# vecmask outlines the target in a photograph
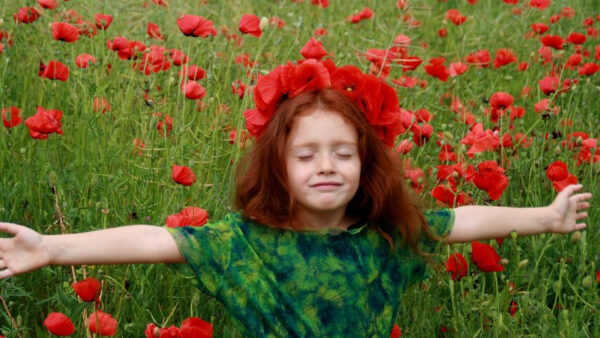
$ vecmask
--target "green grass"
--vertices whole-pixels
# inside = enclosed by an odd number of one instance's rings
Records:
[[[299,51],[317,28],[324,27],[330,34],[319,38],[338,65],[353,63],[367,72],[370,63],[361,55],[369,48],[388,49],[398,33],[412,37],[411,54],[426,60],[442,55],[450,64],[477,50],[488,49],[493,57],[498,48],[511,48],[519,60],[531,63],[527,72],[517,72],[514,63],[500,69],[471,67],[464,75],[442,82],[425,74],[423,66],[408,75],[427,80],[426,88],[398,88],[400,103],[406,109],[426,108],[432,113],[434,130],[448,132],[460,158],[473,165],[492,158],[502,164],[511,183],[499,201],[492,202],[471,183],[463,186],[477,204],[539,206],[550,203],[555,194],[543,168],[556,160],[564,160],[586,189],[597,195],[599,164],[576,166],[573,157],[577,151],[560,145],[568,133],[580,130],[598,138],[600,75],[581,77],[575,89],[550,97],[561,112],[544,120],[532,107],[545,97],[536,84],[551,69],[537,62],[538,40],[523,37],[533,22],[546,22],[567,3],[558,1],[542,12],[520,3],[522,14],[516,15],[501,1],[482,1],[472,6],[465,1],[412,1],[411,14],[422,23],[415,29],[397,18],[406,14],[395,7],[393,1],[333,1],[327,10],[310,4],[281,1],[196,1],[170,0],[168,8],[138,1],[60,2],[57,11],[42,11],[42,17],[30,25],[16,25],[11,16],[22,6],[37,2],[6,0],[0,8],[1,29],[12,34],[14,43],[0,54],[0,108],[15,106],[21,107],[23,120],[35,114],[36,106],[63,111],[63,136],[51,135],[47,141],[32,140],[24,124],[10,130],[0,126],[0,220],[23,224],[45,233],[60,233],[54,196],[49,185],[49,175],[55,173],[58,204],[69,233],[130,224],[164,224],[167,216],[189,205],[205,207],[214,221],[231,211],[232,179],[237,161],[245,150],[228,142],[230,129],[244,130],[242,111],[253,106],[248,94],[242,101],[231,92],[231,83],[238,79],[248,84],[247,71],[260,75],[281,63],[301,58]],[[441,246],[437,260],[439,273],[407,291],[397,322],[404,334],[415,336],[600,336],[599,289],[595,279],[600,255],[597,206],[594,197],[582,240],[572,243],[569,236],[548,235],[505,240],[497,252],[509,261],[502,273],[480,273],[470,262],[469,276],[455,283],[442,270],[446,257],[454,251],[468,256],[470,245]],[[212,321],[216,336],[239,336],[223,307],[194,288],[192,283],[162,265],[78,266],[77,277],[82,280],[84,272],[103,279],[102,308],[119,320],[119,336],[140,337],[149,322],[162,326],[178,325],[190,315]],[[85,332],[81,312],[92,307],[79,305],[70,286],[72,280],[70,267],[50,267],[0,282],[0,292],[12,316],[0,305],[0,333],[8,337],[44,335],[43,320],[50,311],[62,311],[75,321],[78,336]],[[460,98],[487,129],[493,126],[483,113],[490,95],[501,90],[510,93],[527,112],[524,118],[516,121],[512,133],[522,132],[532,137],[531,147],[487,152],[469,160],[459,142],[469,131],[439,99],[446,92]],[[207,77],[199,82],[207,89],[203,110],[197,110],[195,102],[186,99],[179,90],[178,67],[145,77],[107,48],[106,41],[117,36],[182,50],[191,62],[207,70]],[[115,16],[112,25],[91,39],[82,36],[74,45],[52,40],[50,24],[65,9],[75,9],[84,19],[92,21],[97,12]],[[223,37],[222,27],[236,34],[238,21],[245,12],[264,17],[278,16],[286,22],[285,28],[266,27],[260,40],[246,35],[240,48]],[[582,19],[599,14],[592,1],[568,1],[576,16],[551,25],[550,33],[564,36],[573,31],[585,32]],[[180,14],[202,15],[213,22],[220,35],[208,39],[184,37],[175,24]],[[51,81],[37,77],[39,63],[55,59],[67,64],[71,72],[68,82]],[[439,152],[434,139],[409,153],[413,164],[427,170],[436,167]],[[199,178],[191,188],[174,184],[170,177],[172,163],[189,165]],[[171,134],[165,138],[156,131],[156,111],[174,117]],[[345,18],[365,6],[372,8],[375,17],[353,26]],[[97,61],[90,69],[77,69],[73,57],[84,52],[94,55]],[[468,21],[457,27],[443,19],[449,8],[459,8]],[[157,22],[167,40],[150,40],[146,34],[147,21]],[[93,97],[105,97],[113,109],[104,115],[93,111]],[[246,53],[258,63],[250,71],[235,63],[236,56]],[[584,46],[592,55],[583,62],[592,62],[598,39],[589,37]],[[437,182],[427,179],[423,199],[436,206],[429,193]],[[132,140],[142,138],[146,145],[138,157]],[[571,46],[557,53],[559,64],[574,51]],[[507,312],[512,299],[520,306],[514,317]],[[500,135],[509,132],[507,117],[499,123]],[[399,65],[392,64],[391,79],[403,75]],[[587,289],[581,280],[594,275],[593,287]],[[578,78],[576,71],[565,70],[561,78]],[[530,97],[520,97],[523,86],[531,86]],[[437,36],[440,27],[449,30],[446,39]],[[556,139],[543,137],[559,130],[563,135]],[[572,126],[561,125],[561,119],[572,119]],[[152,102],[143,99],[147,88]],[[512,292],[507,285],[509,281],[517,286]]]

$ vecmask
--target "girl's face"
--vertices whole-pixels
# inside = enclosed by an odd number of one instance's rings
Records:
[[[327,217],[338,213],[343,216],[348,203],[355,195],[359,186],[361,166],[358,150],[358,138],[356,128],[344,120],[339,114],[328,111],[316,110],[308,114],[304,114],[296,117],[291,131],[286,141],[286,152],[285,156],[288,179],[291,192],[299,206],[300,215],[316,217],[323,216]]]

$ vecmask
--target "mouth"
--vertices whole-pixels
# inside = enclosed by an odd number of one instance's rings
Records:
[[[315,188],[319,190],[325,190],[334,189],[342,185],[341,183],[333,182],[319,182],[321,183],[317,183],[310,186],[313,188]]]

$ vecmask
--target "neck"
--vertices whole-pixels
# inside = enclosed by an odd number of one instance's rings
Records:
[[[352,222],[345,214],[344,210],[340,211],[324,213],[310,213],[302,211],[299,212],[298,216],[302,229],[310,230],[314,230],[336,228],[347,229]]]

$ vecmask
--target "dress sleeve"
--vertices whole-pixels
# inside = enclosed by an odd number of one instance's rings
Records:
[[[210,223],[200,227],[194,227],[190,226],[173,228],[166,227],[174,239],[182,256],[185,260],[187,264],[166,264],[170,267],[186,276],[195,278],[197,287],[210,296],[215,297],[219,291],[224,273],[226,272],[228,267],[231,248],[231,224],[225,220],[214,223]]]
[[[451,232],[454,222],[455,215],[453,209],[445,208],[446,209],[434,210],[428,210],[422,213],[427,223],[430,234],[435,237],[442,238],[446,237]],[[427,253],[433,253],[436,247],[439,242],[431,239],[426,236],[425,235],[421,242],[421,250]]]

